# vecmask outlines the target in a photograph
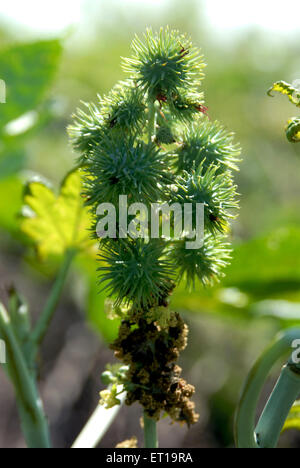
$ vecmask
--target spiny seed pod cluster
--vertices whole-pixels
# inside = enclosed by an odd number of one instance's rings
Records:
[[[169,299],[176,285],[183,279],[192,287],[199,281],[205,285],[210,285],[219,280],[230,260],[230,249],[227,239],[231,220],[235,217],[238,206],[236,188],[232,177],[240,158],[240,147],[234,143],[234,136],[218,123],[209,121],[201,87],[205,65],[198,49],[194,47],[187,36],[166,28],[155,33],[148,29],[142,39],[136,37],[132,44],[132,57],[123,60],[123,68],[129,75],[128,80],[118,83],[107,96],[99,97],[97,104],[86,104],[86,110],[79,110],[69,131],[74,147],[80,154],[79,162],[83,175],[83,194],[94,218],[93,235],[100,237],[96,227],[105,219],[106,214],[97,210],[99,204],[110,203],[116,207],[116,228],[112,239],[103,233],[100,240],[99,267],[100,282],[112,299],[115,314],[122,319],[119,337],[112,346],[116,356],[130,367],[123,382],[128,392],[127,403],[139,401],[149,416],[159,420],[160,412],[167,412],[175,421],[186,421],[189,425],[197,420],[190,398],[194,390],[180,378],[180,370],[174,363],[186,345],[187,329],[179,315],[169,309]],[[137,224],[136,235],[126,237],[120,227],[120,210],[119,199],[125,196],[131,204],[143,204],[151,211],[153,204],[190,206],[192,214],[192,232],[197,234],[195,221],[198,204],[204,205],[204,243],[195,250],[186,249],[187,239],[192,240],[190,234],[183,229],[180,236],[175,236],[176,224],[174,217],[169,216],[170,234],[153,238],[149,217]],[[159,219],[160,231],[165,218],[162,212]],[[142,225],[147,228],[147,236],[143,235]]]

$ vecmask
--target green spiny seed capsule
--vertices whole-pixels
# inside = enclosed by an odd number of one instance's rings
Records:
[[[137,132],[141,132],[142,128],[146,123],[146,105],[144,101],[144,96],[140,89],[131,81],[119,82],[103,100],[103,110],[105,114],[105,124],[111,129],[119,130],[127,132],[130,134],[136,134]]]
[[[194,168],[198,168],[202,163],[204,170],[207,170],[211,164],[219,165],[219,172],[225,172],[229,169],[238,170],[237,164],[240,160],[241,149],[238,144],[234,144],[234,134],[228,132],[217,122],[206,121],[202,122],[198,122],[192,125],[185,127],[181,137],[182,144],[177,153],[178,157],[176,167],[178,174],[185,170],[189,172]]]
[[[116,297],[116,304],[127,303],[131,303],[137,309],[147,309],[158,305],[163,299],[168,297],[170,288],[170,278],[173,276],[171,266],[165,256],[165,245],[163,241],[159,240],[152,240],[146,243],[143,239],[139,239],[134,242],[113,242],[105,246],[100,254],[100,258],[104,265],[99,268],[101,275],[101,284],[106,282],[106,287],[112,296]]]
[[[204,96],[203,92],[181,89],[176,92],[178,93],[173,93],[170,98],[167,102],[170,112],[180,121],[190,124],[192,120],[198,121],[201,116],[201,118],[208,112],[208,108],[204,106]]]
[[[127,195],[129,203],[142,202],[150,209],[150,203],[173,202],[181,204],[191,203],[194,211],[198,202],[204,204],[205,233],[227,235],[230,221],[235,217],[233,211],[237,208],[236,187],[233,183],[231,170],[236,169],[240,154],[239,146],[234,143],[233,134],[226,132],[220,124],[210,122],[204,115],[206,111],[200,86],[202,81],[204,64],[202,56],[187,37],[167,28],[155,33],[149,29],[142,40],[136,37],[132,45],[133,57],[124,61],[124,66],[131,76],[127,81],[118,83],[106,97],[100,98],[97,105],[87,105],[87,112],[79,111],[70,133],[76,149],[80,151],[85,174],[83,191],[87,204],[95,216],[97,206],[102,203],[113,203],[118,213],[119,195]],[[99,269],[107,281],[109,292],[116,297],[116,303],[137,303],[139,307],[152,306],[165,289],[166,280],[172,277],[163,257],[158,256],[155,244],[128,238],[120,243],[118,239],[102,241],[100,258],[107,261],[107,266]],[[161,240],[165,247],[161,250],[167,255],[174,240]],[[172,155],[162,147],[156,146],[172,144]],[[156,270],[150,258],[150,251],[157,262]],[[94,233],[99,220],[94,216]],[[173,255],[173,271],[178,267]],[[210,251],[214,248],[210,242]],[[154,281],[154,271],[157,277]]]
[[[188,250],[186,247],[186,240],[181,240],[175,243],[170,254],[178,262],[178,270],[179,280],[185,279],[189,288],[195,287],[196,280],[199,280],[205,286],[211,286],[220,279],[224,275],[223,271],[230,261],[231,255],[230,245],[225,241],[223,236],[215,236],[208,234],[206,234],[203,245],[200,249],[194,250]]]
[[[221,233],[225,234],[228,230],[230,221],[236,217],[232,212],[238,208],[238,203],[236,199],[236,187],[232,181],[231,173],[219,174],[219,166],[212,165],[205,171],[202,163],[198,169],[177,179],[177,190],[172,195],[172,201],[184,204],[192,203],[194,217],[195,219],[196,207],[197,204],[204,204],[204,224],[206,231],[214,234]]]
[[[168,170],[168,162],[159,149],[153,144],[149,145],[133,138],[127,139],[125,135],[122,137],[114,138],[106,136],[90,156],[88,160],[89,164],[85,171],[86,175],[84,186],[84,193],[86,197],[88,205],[94,205],[95,207],[104,201],[108,203],[118,204],[120,195],[129,194],[131,203],[140,202],[146,203],[155,202],[164,196],[163,187],[172,181],[171,175]]]
[[[73,116],[74,120],[73,126],[71,124],[68,129],[69,135],[75,149],[81,154],[80,162],[81,160],[83,165],[91,151],[102,141],[104,133],[103,131],[104,121],[104,115],[101,98],[98,96],[99,101],[97,104],[91,103],[84,103],[86,110],[77,109],[77,113]]]
[[[199,52],[185,35],[181,35],[178,31],[173,31],[168,28],[164,29],[162,28],[159,33],[155,33],[149,28],[144,36],[144,41],[136,37],[132,44],[133,56],[132,58],[124,60],[123,68],[130,74],[140,88],[147,92],[150,97],[161,101],[165,101],[178,93],[180,89],[193,90],[198,88],[203,77],[203,69],[205,65]]]
[[[108,95],[102,98],[99,95],[97,104],[91,103],[84,103],[85,110],[79,108],[74,116],[74,124],[68,127],[69,135],[73,143],[75,149],[81,153],[81,159],[82,165],[85,165],[89,156],[103,141],[110,130],[114,130],[115,139],[117,131],[131,135],[141,131],[146,122],[146,107],[143,93],[136,87],[132,81],[129,80],[119,83],[114,87]]]

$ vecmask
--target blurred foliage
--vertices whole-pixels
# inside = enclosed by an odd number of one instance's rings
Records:
[[[233,263],[227,270],[225,280],[213,289],[204,289],[199,283],[193,293],[187,294],[182,287],[177,290],[173,300],[173,308],[189,312],[190,321],[200,314],[208,316],[207,334],[211,337],[217,327],[215,319],[223,318],[228,339],[222,338],[222,345],[230,347],[230,329],[234,327],[238,330],[234,338],[240,350],[245,344],[236,338],[242,329],[256,339],[258,328],[267,321],[269,330],[260,333],[268,338],[279,329],[300,322],[300,213],[299,209],[300,189],[300,162],[298,145],[288,145],[282,133],[282,122],[290,118],[290,105],[284,97],[270,101],[265,92],[278,77],[290,82],[300,77],[299,36],[283,38],[259,29],[246,30],[218,42],[215,31],[209,29],[199,1],[185,0],[184,5],[178,0],[167,2],[161,7],[141,3],[130,10],[120,2],[105,0],[100,2],[90,1],[81,29],[70,34],[63,40],[63,55],[59,43],[54,40],[14,45],[14,38],[21,35],[20,31],[9,30],[9,34],[1,29],[0,68],[0,79],[5,79],[8,85],[7,104],[0,104],[0,246],[4,237],[7,247],[7,234],[20,238],[20,220],[18,216],[22,207],[24,181],[39,173],[51,180],[58,186],[60,181],[74,165],[74,155],[68,143],[66,129],[77,106],[79,95],[86,101],[95,101],[98,93],[105,94],[120,77],[120,56],[128,56],[131,38],[148,26],[157,27],[167,25],[190,33],[196,45],[200,45],[209,65],[206,70],[207,78],[203,89],[210,119],[222,120],[227,128],[234,129],[243,149],[244,160],[237,178],[241,200],[240,216],[234,227],[233,236],[236,244]],[[85,280],[84,306],[89,320],[97,331],[110,343],[115,336],[119,324],[108,319],[105,313],[105,295],[99,292],[95,261],[83,254],[76,261],[77,271]],[[250,362],[241,360],[239,353],[227,350],[225,368],[230,361],[231,369],[223,386],[211,398],[211,408],[213,419],[220,430],[220,419],[225,432],[216,436],[225,444],[230,443],[227,424],[235,404],[237,390],[247,370],[243,366],[250,366]],[[208,354],[203,333],[204,344],[197,342],[190,360],[198,365],[197,359]],[[53,265],[43,265],[43,274],[53,275]],[[253,343],[252,358],[257,357],[259,344]],[[10,121],[23,117],[27,117],[11,126]]]
[[[2,106],[0,118],[0,128],[3,130],[6,124],[16,119],[27,112],[34,110],[41,102],[49,86],[52,81],[57,68],[58,61],[61,51],[61,46],[59,41],[44,41],[34,43],[17,45],[8,48],[0,52],[0,78],[6,82],[6,105]]]
[[[25,155],[23,145],[25,136],[30,136],[34,127],[38,127],[46,119],[48,111],[46,107],[39,109],[40,113],[37,112],[54,77],[61,53],[61,46],[59,40],[51,41],[41,41],[7,47],[0,51],[0,75],[6,86],[6,103],[1,106],[0,119],[0,133],[1,137],[0,152],[0,179],[15,173],[23,167]]]
[[[97,15],[99,6],[89,4],[90,13],[86,18],[89,34],[78,33],[65,40],[63,57],[58,68],[61,51],[60,42],[55,40],[13,45],[6,44],[1,52],[0,77],[8,82],[7,104],[1,107],[2,132],[0,162],[0,194],[3,201],[9,193],[9,202],[1,205],[0,226],[17,236],[20,223],[17,217],[22,205],[22,174],[20,170],[25,164],[24,155],[28,154],[27,168],[34,173],[38,172],[58,182],[74,164],[74,158],[68,145],[65,129],[78,102],[78,94],[86,100],[94,100],[97,93],[104,94],[120,76],[119,61],[120,55],[127,55],[132,35],[151,23],[154,28],[166,24],[191,33],[195,42],[199,44],[209,61],[206,84],[204,89],[210,117],[221,119],[234,129],[242,143],[244,162],[237,178],[241,195],[241,218],[234,228],[234,238],[239,240],[236,246],[233,264],[228,268],[226,277],[220,286],[205,290],[198,284],[195,291],[187,296],[182,289],[177,290],[173,303],[174,307],[196,312],[218,313],[244,319],[263,316],[260,305],[266,300],[298,303],[299,299],[299,262],[295,255],[300,243],[298,224],[300,217],[297,203],[300,192],[298,175],[299,163],[294,148],[286,145],[281,133],[282,117],[289,112],[285,103],[268,101],[265,91],[276,76],[291,76],[299,63],[295,45],[275,48],[270,37],[268,42],[260,31],[248,31],[227,46],[223,46],[214,41],[207,28],[197,2],[189,0],[183,16],[181,3],[177,1],[166,3],[158,19],[155,9],[144,6],[128,15],[124,8],[115,9],[107,0],[101,4],[102,15]],[[107,338],[110,334],[109,326],[115,327],[97,309],[102,310],[104,298],[91,286],[88,296],[88,315]],[[5,123],[37,109],[37,115],[31,114],[19,132]],[[282,323],[290,313],[270,313],[270,302],[264,315],[273,316]],[[88,275],[95,285],[96,274],[91,265]],[[48,89],[56,74],[54,86]],[[136,21],[141,12],[139,27]]]
[[[173,306],[190,311],[203,311],[238,317],[244,319],[270,317],[278,321],[280,326],[284,327],[300,323],[300,258],[295,255],[299,247],[300,235],[300,227],[286,227],[275,230],[269,235],[236,245],[233,262],[226,270],[226,277],[218,287],[203,289],[199,283],[194,293],[187,295],[182,287],[175,294]],[[270,300],[266,303],[266,298]]]
[[[17,173],[25,166],[26,149],[24,145],[27,138],[31,137],[48,119],[50,110],[42,102],[49,87],[53,80],[61,53],[61,46],[59,41],[41,41],[25,44],[6,46],[4,50],[0,50],[0,77],[6,84],[6,103],[1,105],[0,112],[0,195],[3,202],[8,199],[10,201],[1,204],[0,217],[0,227],[16,234],[18,230],[17,215],[21,207],[22,183]]]
[[[17,236],[19,224],[17,216],[22,207],[22,167],[43,174],[57,183],[74,164],[74,158],[68,145],[65,129],[81,95],[86,100],[94,100],[97,93],[104,94],[120,76],[119,55],[127,55],[132,35],[151,23],[154,28],[166,24],[191,33],[195,42],[200,45],[210,64],[207,70],[207,79],[204,90],[211,119],[219,118],[235,129],[243,148],[244,163],[237,179],[241,196],[241,218],[234,228],[234,238],[239,239],[234,254],[234,261],[221,285],[212,289],[204,289],[198,285],[194,293],[187,295],[180,288],[174,297],[173,306],[195,312],[219,313],[245,319],[263,315],[260,305],[266,300],[280,300],[295,303],[299,301],[299,262],[296,256],[300,243],[298,199],[300,194],[299,179],[299,162],[294,147],[286,145],[281,133],[282,118],[290,111],[284,102],[271,102],[266,96],[266,90],[275,77],[293,75],[299,64],[299,55],[293,42],[289,47],[274,47],[274,38],[267,40],[260,31],[248,31],[226,46],[218,44],[207,29],[197,1],[188,0],[184,15],[179,1],[168,2],[158,18],[155,9],[142,6],[128,15],[124,8],[117,9],[106,0],[101,5],[102,16],[97,14],[99,6],[89,4],[90,14],[85,18],[90,29],[65,39],[63,56],[58,69],[61,50],[60,42],[56,40],[10,45],[12,32],[0,54],[0,77],[8,82],[7,104],[1,106],[0,199],[9,201],[2,204],[0,212],[0,227]],[[99,329],[106,328],[104,334],[108,337],[110,324],[97,310],[102,310],[104,298],[89,288],[89,316]],[[37,111],[37,115],[31,114],[19,131],[5,124],[31,111]],[[284,322],[284,313],[270,314],[270,301],[265,314]],[[91,281],[95,285],[96,274],[92,266],[89,273]],[[48,89],[56,74],[54,85]],[[29,155],[27,164],[24,159],[25,154]],[[140,15],[138,28],[136,19]]]
[[[86,256],[82,256],[77,259],[77,267],[80,274],[84,276],[86,283],[86,289],[84,305],[87,317],[95,331],[102,336],[107,343],[111,343],[117,338],[120,323],[119,320],[111,320],[107,315],[105,306],[107,294],[100,290],[99,293],[99,281],[98,274],[95,267],[95,260]]]
[[[2,200],[0,212],[0,225],[2,230],[17,234],[19,229],[17,221],[17,214],[21,211],[22,203],[23,184],[19,176],[11,176],[0,182],[0,200]]]

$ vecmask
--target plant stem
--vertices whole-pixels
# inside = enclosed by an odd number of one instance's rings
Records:
[[[153,137],[155,137],[156,133],[156,126],[157,114],[155,104],[156,103],[149,99],[148,108],[148,129],[149,143],[151,142]]]
[[[50,324],[59,301],[71,264],[77,252],[75,249],[68,249],[65,254],[64,259],[57,276],[51,292],[46,304],[36,325],[31,335],[31,340],[36,350],[43,340]]]
[[[98,405],[96,409],[79,435],[71,448],[75,449],[87,449],[96,448],[105,434],[112,424],[117,416],[123,405],[125,401],[126,397],[126,392],[124,391],[124,387],[119,386],[118,391],[123,392],[119,397],[121,404],[112,408],[107,409],[100,405]]]
[[[14,386],[19,413],[21,421],[22,430],[29,448],[50,448],[50,441],[48,425],[46,417],[44,413],[42,401],[39,396],[34,369],[34,363],[37,351],[48,329],[62,292],[69,269],[76,252],[73,248],[66,251],[64,259],[52,289],[51,293],[34,330],[30,336],[27,343],[22,348],[19,342],[14,326],[4,308],[0,303],[0,332],[6,342],[8,362],[4,367],[10,378]]]
[[[7,363],[4,367],[11,379],[15,389],[22,429],[29,448],[50,448],[50,439],[47,421],[34,379],[30,373],[16,337],[14,331],[11,321],[4,307],[0,303],[0,330],[6,344],[7,356]]]
[[[274,448],[277,446],[282,429],[292,407],[300,393],[300,374],[293,371],[291,365],[285,365],[279,379],[263,412],[256,429],[257,439],[260,448]]]
[[[273,366],[278,360],[287,353],[292,350],[292,342],[300,337],[300,329],[296,328],[288,330],[281,335],[274,342],[263,354],[259,359],[253,368],[246,382],[236,415],[235,424],[235,434],[236,444],[238,448],[258,448],[264,446],[262,439],[258,446],[255,428],[256,411],[260,395],[267,377]],[[272,412],[272,419],[268,424],[270,429],[276,434],[281,431],[282,415]],[[270,418],[270,409],[267,409],[265,415],[261,418],[258,431],[262,429],[262,425],[266,424],[265,417]],[[273,406],[278,397],[278,388],[275,389],[275,397],[271,396],[271,404],[269,400],[269,405]],[[287,382],[286,377],[280,381],[280,388],[286,386]],[[290,392],[286,389],[279,392]]]
[[[144,413],[144,434],[145,448],[158,448],[158,446],[157,425],[156,421],[150,418]]]

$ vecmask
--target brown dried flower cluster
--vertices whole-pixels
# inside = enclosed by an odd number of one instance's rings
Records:
[[[189,426],[198,421],[198,416],[195,412],[195,405],[190,400],[195,391],[194,387],[186,383],[181,377],[181,368],[175,364],[181,351],[187,346],[188,328],[178,313],[168,311],[169,325],[163,328],[158,322],[150,322],[140,316],[135,315],[134,320],[127,320],[122,322],[117,340],[111,346],[117,358],[123,361],[129,368],[126,380],[127,397],[126,404],[131,405],[137,401],[143,406],[145,411],[148,416],[158,421],[162,412],[166,413],[176,422],[186,422]]]

